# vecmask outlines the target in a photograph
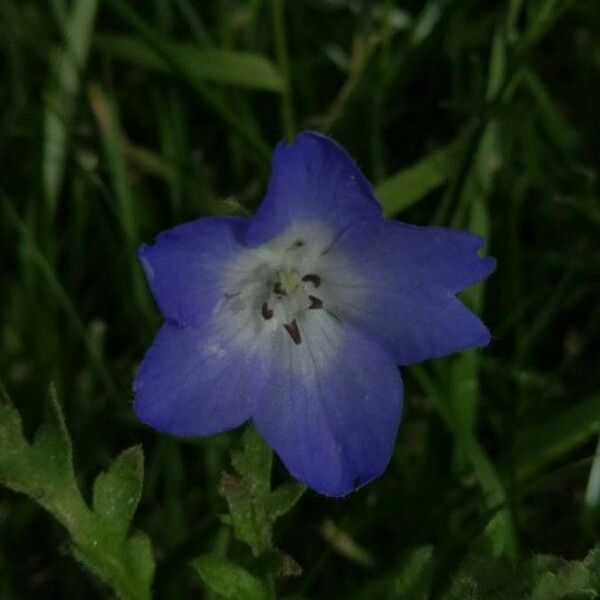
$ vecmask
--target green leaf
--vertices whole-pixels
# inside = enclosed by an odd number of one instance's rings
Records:
[[[443,596],[443,600],[462,600],[469,598],[476,600],[524,600],[532,584],[532,576],[526,564],[516,565],[505,560],[494,557],[487,543],[479,540],[473,547],[458,571],[454,577],[448,593]]]
[[[229,506],[229,513],[222,520],[233,527],[236,537],[250,546],[254,555],[259,556],[272,549],[272,527],[276,519],[292,508],[304,491],[305,487],[297,482],[290,482],[282,485],[273,492],[270,488],[270,483],[272,460],[272,453],[253,427],[248,427],[244,433],[242,443],[242,450],[232,452],[232,463],[240,477],[225,473],[221,479],[220,494],[225,497]]]
[[[16,409],[11,404],[1,403],[0,406],[0,483],[7,485],[10,481],[16,490],[20,492],[22,474],[25,470],[21,464],[28,451],[28,445],[22,433],[22,428],[20,416]]]
[[[51,420],[47,423],[43,424],[36,433],[32,449],[34,457],[37,463],[36,467],[39,472],[45,472],[45,476],[52,480],[75,483],[75,478],[73,467],[72,446],[66,426],[63,413],[53,385],[50,390]]]
[[[265,600],[271,597],[268,591],[261,581],[240,567],[225,559],[214,555],[206,555],[194,559],[191,563],[207,586],[214,592],[227,600]]]
[[[600,591],[600,545],[591,550],[583,561],[574,561],[568,562],[557,557],[541,555],[535,556],[530,562],[530,569],[534,583],[532,591],[526,600],[596,600]]]
[[[598,595],[600,579],[600,546],[591,551],[583,561],[566,561],[558,557],[539,555],[513,563],[493,557],[486,542],[478,540],[473,546],[454,577],[448,593],[443,596],[443,600],[461,600],[468,598],[487,600],[595,600]]]
[[[178,59],[189,71],[197,79],[275,92],[282,92],[284,88],[284,81],[272,63],[265,56],[249,53],[198,47],[191,44],[170,42],[169,46]],[[168,71],[168,65],[158,54],[136,37],[117,34],[98,34],[95,38],[96,45],[99,49],[124,62],[153,71]]]
[[[0,380],[0,404],[4,403],[7,404],[11,404],[11,401],[7,391],[1,379]]]
[[[545,573],[539,580],[528,600],[566,600],[575,594],[589,594],[590,600],[598,596],[590,586],[590,575],[589,571],[584,564],[575,562],[566,565],[556,573]]]
[[[93,494],[93,504],[94,512],[101,518],[105,519],[108,526],[125,535],[140,499],[142,490],[143,468],[143,452],[141,446],[135,446],[123,452],[114,462],[108,471],[99,475],[95,480]]]
[[[53,387],[50,390],[51,420],[40,427],[35,436],[33,444],[29,444],[23,435],[21,419],[16,409],[8,404],[0,404],[0,483],[18,492],[25,492],[45,508],[54,514],[57,519],[67,527],[71,524],[73,515],[86,507],[78,491],[72,464],[72,454],[71,443],[66,429],[62,412]]]
[[[584,560],[584,564],[590,573],[591,583],[596,590],[600,591],[600,546],[597,546],[589,552],[587,556]]]
[[[244,432],[242,441],[243,447],[241,451],[236,451],[232,453],[232,463],[237,472],[258,492],[265,492],[269,490],[270,486],[270,478],[272,463],[272,452],[254,428],[248,427]]]
[[[133,448],[122,453],[107,472],[99,476],[94,487],[94,513],[89,509],[78,488],[73,467],[71,443],[59,403],[52,388],[51,393],[51,419],[41,426],[31,445],[23,436],[20,417],[15,408],[4,402],[0,402],[0,483],[15,491],[27,494],[42,506],[67,528],[73,542],[73,552],[87,567],[110,585],[120,598],[127,600],[147,600],[150,596],[154,565],[150,540],[140,533],[126,539],[127,528],[140,497],[143,467],[141,448]]]
[[[432,153],[417,163],[399,172],[380,183],[375,189],[376,195],[382,203],[384,216],[388,217],[393,216],[413,205],[435,189],[443,185],[457,169],[464,145],[462,140],[458,140]]]
[[[271,518],[276,519],[290,511],[303,494],[306,488],[303,484],[295,481],[289,481],[282,484],[269,494],[266,500],[266,509]]]
[[[149,598],[151,597],[151,588],[155,567],[155,563],[151,540],[145,533],[140,532],[136,532],[130,536],[127,542],[127,552],[133,575],[131,579],[139,583],[140,593]]]
[[[262,554],[272,547],[272,521],[267,513],[266,501],[270,494],[270,477],[272,462],[272,453],[253,427],[248,427],[244,433],[242,442],[244,449],[232,453],[232,463],[241,478],[224,475],[221,482],[221,493],[226,499],[229,505],[231,524],[237,537],[249,545],[256,556]]]

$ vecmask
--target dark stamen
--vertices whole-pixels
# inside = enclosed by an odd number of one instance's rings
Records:
[[[290,250],[295,250],[303,247],[305,244],[304,240],[300,239],[299,239],[295,241],[294,242],[291,246],[287,248],[288,252]]]
[[[285,291],[281,286],[281,282],[277,281],[274,285],[273,290],[276,295],[283,296],[287,295],[286,289]]]
[[[302,342],[300,331],[297,322],[294,318],[291,323],[287,323],[283,324],[284,327],[296,345],[298,345]]]
[[[302,279],[302,281],[309,282],[313,283],[314,287],[319,287],[321,283],[321,277],[315,274],[306,274]]]
[[[264,319],[267,320],[272,318],[273,316],[273,310],[269,308],[266,302],[262,304],[261,313],[261,314]]]
[[[311,303],[309,307],[309,309],[319,309],[323,307],[323,303],[322,300],[314,296],[310,295],[307,297],[310,299]]]

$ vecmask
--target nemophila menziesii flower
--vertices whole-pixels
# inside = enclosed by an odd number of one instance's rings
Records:
[[[343,149],[332,140],[318,133],[304,132],[290,146],[282,142],[275,151],[272,175],[266,196],[252,220],[230,217],[208,217],[185,223],[159,235],[154,245],[141,247],[140,255],[151,289],[166,320],[139,369],[135,381],[135,411],[141,420],[160,431],[183,436],[206,436],[239,426],[249,419],[295,477],[320,493],[341,497],[383,473],[393,452],[402,406],[402,385],[398,367],[489,343],[489,331],[454,295],[493,272],[494,260],[477,256],[483,240],[471,234],[437,227],[420,227],[382,219],[381,209],[369,183]]]

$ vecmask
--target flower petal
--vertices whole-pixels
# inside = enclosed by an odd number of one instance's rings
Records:
[[[260,400],[254,418],[257,429],[278,454],[292,475],[322,494],[341,497],[382,474],[390,460],[400,419],[402,396],[402,387],[399,372],[392,358],[376,343],[355,329],[339,322],[323,309],[301,322],[299,326],[302,342],[295,345],[285,331],[276,336],[272,377],[268,392]]]
[[[406,365],[469,348],[486,345],[490,339],[489,331],[455,296],[456,292],[487,277],[495,268],[495,259],[478,257],[477,252],[484,242],[472,234],[436,227],[417,227],[389,221],[371,220],[354,225],[340,239],[330,253],[344,256],[356,272],[350,276],[340,272],[322,275],[332,280],[337,304],[335,311],[341,318],[363,328],[387,347],[399,364]]]
[[[239,426],[252,415],[256,399],[260,394],[267,375],[268,362],[261,359],[258,342],[250,327],[236,327],[216,319],[198,328],[192,327],[181,328],[167,322],[163,326],[139,368],[134,384],[135,398],[135,411],[140,420],[160,431],[181,435],[205,436]]]
[[[298,135],[290,146],[282,142],[277,146],[274,156],[271,180],[266,197],[258,209],[248,231],[247,242],[254,246],[264,243],[293,225],[300,223],[317,222],[331,230],[332,239],[356,220],[379,216],[382,210],[374,196],[370,185],[348,154],[333,140],[314,132],[305,132]]]
[[[143,245],[138,252],[152,291],[161,310],[165,317],[182,325],[198,325],[205,321],[225,292],[223,273],[229,264],[237,258],[243,249],[243,240],[247,227],[247,220],[230,217],[209,217],[180,225],[159,235],[153,246]]]

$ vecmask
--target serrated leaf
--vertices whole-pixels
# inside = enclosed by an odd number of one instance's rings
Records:
[[[55,389],[51,385],[50,392],[51,417],[49,422],[42,425],[36,433],[32,447],[32,457],[35,463],[32,467],[39,472],[43,472],[45,477],[50,483],[57,482],[64,484],[68,482],[73,486],[75,485],[75,478],[72,459],[72,444],[66,426],[63,412],[57,397]]]
[[[63,451],[72,460],[72,446],[70,436],[67,428],[63,411],[55,387],[52,383],[49,388],[49,397],[51,409],[50,422],[55,428]]]
[[[293,481],[289,481],[282,484],[269,494],[266,501],[266,506],[268,514],[274,519],[287,513],[296,503],[300,498],[306,489],[306,486],[298,482]]]
[[[0,404],[0,458],[14,454],[19,454],[26,446],[26,442],[23,436],[21,420],[19,413],[12,405],[6,404]]]
[[[125,535],[141,497],[143,477],[143,452],[141,446],[135,446],[124,451],[113,463],[108,471],[100,474],[95,480],[93,494],[93,509],[98,516],[106,521],[109,526]]]
[[[150,597],[151,587],[155,569],[155,561],[150,538],[145,533],[137,532],[130,537],[127,541],[127,545],[131,568],[136,575],[136,581],[138,581],[140,590],[144,592],[145,596]]]
[[[35,436],[32,448],[31,457],[32,462],[31,466],[32,470],[44,474],[44,478],[50,485],[68,482],[74,482],[74,476],[71,457],[67,450],[66,444],[64,439],[57,428],[51,424],[43,424],[38,430]]]
[[[8,393],[1,379],[0,380],[0,404],[6,404],[11,405],[12,403]]]
[[[261,491],[268,490],[270,486],[270,478],[272,463],[272,452],[260,436],[253,427],[249,427],[244,431],[242,442],[243,447],[241,451],[232,452],[232,464],[240,475],[248,482],[256,487],[256,491]]]
[[[528,600],[565,600],[575,594],[590,594],[590,600],[596,595],[590,587],[590,574],[587,568],[581,563],[569,563],[556,573],[547,573],[542,576],[538,582]]]
[[[584,563],[587,569],[589,570],[594,586],[600,590],[600,546],[598,546],[591,550],[586,558],[585,557]]]
[[[204,80],[281,93],[283,89],[283,80],[272,63],[265,56],[249,53],[198,47],[187,43],[168,42],[172,52],[176,54],[181,63],[186,65],[191,75]],[[153,71],[167,71],[167,65],[151,48],[134,36],[115,34],[100,34],[95,37],[97,47],[122,61]]]
[[[67,508],[77,502],[78,492],[72,465],[72,451],[70,439],[65,425],[62,411],[53,388],[50,388],[51,413],[49,422],[42,424],[35,435],[33,444],[29,444],[23,435],[21,420],[17,410],[7,404],[0,404],[0,482],[15,491],[27,493],[46,508],[60,499],[66,511],[59,511],[57,518],[65,523]]]
[[[479,540],[473,547],[454,577],[450,590],[443,596],[444,600],[461,600],[468,598],[487,600],[595,600],[598,595],[600,579],[600,547],[592,550],[584,561],[567,561],[558,557],[545,555],[537,555],[527,560],[522,559],[515,563],[496,558],[491,554],[490,541],[483,543]]]
[[[248,481],[224,474],[221,480],[219,493],[226,498],[230,513],[227,520],[233,527],[236,537],[250,546],[255,556],[261,555],[272,546],[272,537],[271,530],[272,522],[269,518],[265,505],[265,491],[258,490]]]
[[[223,598],[230,600],[265,600],[269,598],[268,590],[262,582],[242,568],[223,558],[212,555],[206,555],[197,558],[191,563],[208,587]]]
[[[493,553],[492,540],[485,536],[474,544],[471,550],[453,579],[452,584],[447,594],[443,596],[444,600],[463,600],[467,598],[486,600],[524,600],[526,594],[531,588],[531,574],[526,564],[520,563],[515,564],[505,559],[496,557]]]
[[[61,409],[53,389],[51,396],[52,411],[50,422],[44,423],[38,431],[32,445],[28,444],[22,433],[21,422],[18,412],[8,404],[0,403],[0,482],[13,490],[29,495],[66,527],[73,541],[73,552],[88,568],[97,574],[112,587],[119,597],[128,600],[148,600],[150,593],[154,564],[150,542],[146,536],[139,534],[126,539],[127,526],[139,499],[143,457],[139,448],[133,448],[123,453],[115,462],[109,472],[100,475],[94,493],[97,512],[90,511],[77,486],[72,461],[72,447]]]
[[[250,546],[255,556],[259,556],[272,548],[272,527],[275,520],[289,510],[296,502],[305,488],[301,485],[294,482],[284,484],[272,493],[270,489],[270,482],[272,462],[272,452],[258,434],[251,426],[244,432],[241,450],[232,452],[232,463],[240,477],[225,473],[221,479],[220,492],[227,501],[230,513],[223,521],[233,526],[236,537]]]
[[[1,403],[0,406],[0,481],[9,486],[9,482],[18,480],[21,470],[20,465],[21,459],[29,448],[23,435],[22,430],[21,418],[17,410],[10,405]]]
[[[86,523],[78,522],[78,529],[74,533],[73,553],[88,569],[97,575],[112,587],[122,600],[150,600],[152,581],[155,568],[155,563],[150,540],[145,534],[138,532],[126,539],[121,535],[115,535],[114,529],[107,529],[105,522],[100,520],[94,515],[90,515]]]

